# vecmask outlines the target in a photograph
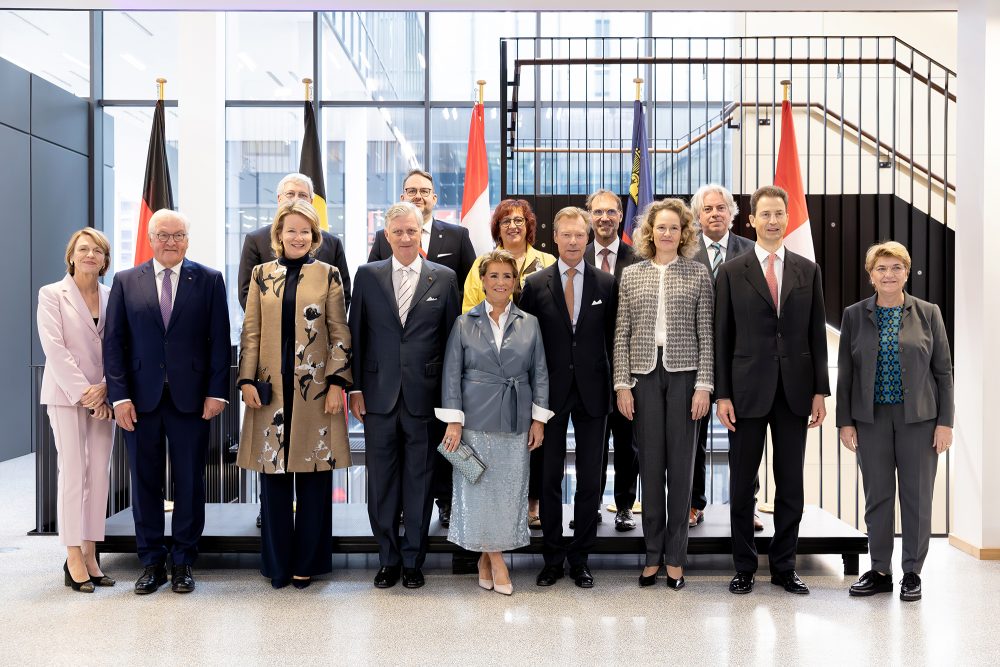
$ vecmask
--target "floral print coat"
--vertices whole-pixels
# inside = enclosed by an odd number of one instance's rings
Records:
[[[351,385],[351,341],[344,302],[344,294],[338,269],[318,260],[302,266],[296,293],[295,336],[294,400],[287,470],[285,466],[283,405],[281,367],[281,320],[286,268],[275,260],[253,268],[241,339],[238,381],[263,380],[272,383],[272,402],[257,409],[246,408],[241,434],[237,463],[240,467],[265,473],[305,472],[322,471],[350,466],[350,457],[345,414],[325,414],[324,407],[327,390],[327,376],[338,376],[345,385]],[[341,392],[340,387],[331,384],[331,390]]]

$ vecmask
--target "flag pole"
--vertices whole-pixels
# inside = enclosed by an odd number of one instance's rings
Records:
[[[158,90],[158,100],[162,102],[164,100],[164,96],[165,84],[168,81],[164,78],[161,77],[156,79],[157,86]]]
[[[780,82],[783,88],[783,102],[789,101],[789,89],[792,81],[786,79]]]
[[[636,85],[635,101],[641,101],[641,86],[644,80],[640,77],[637,77],[632,80]]]
[[[311,85],[314,81],[310,78],[303,78],[302,81],[305,87],[304,93],[306,102],[310,102],[312,98],[311,91]]]
[[[481,105],[484,103],[484,87],[487,82],[486,80],[481,79],[476,81],[478,88],[478,104]]]

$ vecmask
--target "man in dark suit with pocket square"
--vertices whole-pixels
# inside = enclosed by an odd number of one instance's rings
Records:
[[[774,533],[768,553],[772,583],[791,593],[806,594],[810,591],[794,572],[797,540],[804,502],[803,471],[807,429],[820,426],[826,414],[824,401],[829,392],[825,314],[820,268],[813,262],[786,249],[782,243],[787,225],[787,193],[777,186],[760,187],[752,196],[750,219],[758,238],[753,250],[720,267],[716,283],[716,396],[718,418],[730,432],[730,506],[732,547],[736,573],[728,588],[734,595],[752,592],[758,562],[753,529],[754,483],[770,427],[773,452],[771,461],[775,479]]]
[[[136,594],[151,594],[165,582],[168,550],[164,536],[164,481],[166,456],[170,459],[174,506],[171,532],[172,590],[181,594],[196,588],[192,570],[205,520],[205,496],[204,479],[210,420],[225,409],[230,377],[230,330],[225,284],[219,271],[185,259],[191,225],[181,213],[162,208],[151,217],[147,226],[154,259],[116,274],[109,298],[103,347],[108,394],[119,427],[124,429],[130,469],[132,500],[138,556],[145,569],[135,585]]]
[[[413,589],[425,585],[421,569],[426,552],[431,506],[431,478],[437,443],[428,438],[428,423],[435,419],[434,408],[440,406],[443,355],[450,331],[460,311],[459,290],[455,273],[446,267],[420,258],[420,212],[412,203],[402,201],[386,210],[386,234],[393,251],[392,257],[360,266],[356,276],[349,320],[352,338],[354,386],[349,395],[351,413],[364,424],[368,478],[368,508],[372,531],[379,545],[380,568],[373,582],[378,589],[394,586],[402,575],[403,585]],[[399,539],[399,510],[403,510],[404,535]]]
[[[578,587],[591,588],[595,583],[588,564],[588,556],[595,542],[601,493],[600,484],[606,421],[612,407],[611,363],[617,302],[617,286],[612,274],[598,270],[583,260],[591,224],[589,213],[576,207],[567,207],[556,213],[553,223],[554,238],[559,250],[559,259],[555,264],[528,277],[517,305],[537,318],[541,329],[549,372],[549,407],[555,414],[545,426],[541,512],[545,565],[535,580],[539,586],[551,586],[564,575],[564,562],[569,561],[570,576]],[[574,500],[574,535],[568,544],[564,543],[562,529],[562,486],[566,454],[566,437],[570,418],[574,424],[575,443],[576,492]]]

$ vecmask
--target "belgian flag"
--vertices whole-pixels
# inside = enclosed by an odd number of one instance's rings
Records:
[[[134,263],[135,267],[153,258],[153,254],[148,235],[148,221],[157,210],[174,208],[165,143],[165,114],[164,103],[162,99],[156,102],[147,156],[147,161],[136,242]]]
[[[311,101],[307,100],[304,103],[304,134],[300,159],[299,172],[311,178],[313,182],[314,194],[312,203],[317,212],[322,230],[329,230],[323,166],[318,130],[314,108]]]

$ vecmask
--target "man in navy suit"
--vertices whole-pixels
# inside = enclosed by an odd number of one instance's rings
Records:
[[[691,198],[691,208],[700,225],[699,242],[695,259],[703,263],[708,269],[714,286],[720,267],[725,263],[730,262],[753,248],[753,242],[730,231],[739,209],[731,193],[719,184],[711,183],[700,187]],[[712,417],[710,413],[699,422],[698,447],[695,453],[694,471],[689,526],[695,527],[704,521],[704,511],[707,505],[706,489],[706,462],[708,430]],[[763,531],[763,525],[755,514],[754,531]]]
[[[433,209],[438,199],[431,174],[419,169],[412,169],[404,178],[400,200],[413,203],[421,212],[420,244],[422,257],[451,269],[456,274],[460,293],[464,286],[466,278],[476,258],[476,254],[467,229],[459,225],[444,222],[433,217]],[[432,487],[432,492],[438,504],[440,524],[446,529],[450,523],[452,488],[452,466],[438,453],[435,457]],[[368,262],[384,260],[392,256],[393,250],[383,230],[379,230],[375,235]],[[429,439],[434,442],[440,442],[443,437],[446,424],[434,418],[430,423]]]
[[[589,553],[595,543],[601,492],[600,486],[606,420],[612,406],[611,362],[617,305],[617,287],[613,275],[599,270],[583,260],[591,224],[589,213],[576,207],[566,207],[557,212],[553,222],[554,236],[559,252],[557,263],[528,277],[518,304],[521,309],[537,317],[542,334],[549,373],[549,407],[556,413],[545,426],[541,512],[545,565],[535,580],[539,586],[551,586],[564,575],[564,562],[569,561],[571,577],[579,588],[591,588],[595,584],[588,565]],[[572,418],[576,442],[575,461],[577,487],[574,500],[574,538],[567,544],[563,544],[562,521],[562,485],[565,466],[567,430]]]
[[[428,425],[440,403],[443,357],[450,330],[460,312],[459,291],[455,271],[420,257],[420,212],[411,202],[396,203],[386,211],[386,235],[393,251],[390,258],[362,265],[356,274],[349,321],[352,336],[354,385],[349,397],[351,413],[365,426],[369,518],[379,547],[380,567],[373,585],[384,589],[396,584],[401,575],[406,588],[417,588],[425,584],[421,569],[426,552],[431,508],[431,478],[437,443],[429,438]],[[405,536],[399,539],[399,514],[403,509]]]
[[[618,411],[616,402],[612,401],[614,406],[608,418],[604,438],[602,472],[600,489],[602,497],[607,483],[607,468],[610,450],[609,441],[614,437],[614,495],[616,507],[615,529],[620,532],[627,532],[637,528],[632,509],[636,500],[639,466],[637,445],[634,438],[632,422]],[[617,194],[605,189],[598,189],[587,197],[586,207],[593,220],[594,240],[587,247],[584,257],[587,263],[613,275],[617,284],[625,268],[641,260],[632,247],[622,242],[618,234],[623,212],[621,199]],[[602,521],[599,509],[598,522]],[[612,313],[610,317],[615,318],[617,313]]]
[[[131,476],[132,502],[138,555],[145,569],[135,585],[136,594],[154,593],[166,580],[166,559],[168,551],[164,537],[164,480],[166,455],[170,458],[174,507],[171,532],[172,589],[180,594],[195,590],[192,569],[204,523],[204,477],[210,420],[224,410],[228,393],[230,360],[230,329],[225,286],[220,272],[185,259],[191,229],[186,218],[177,212],[161,208],[149,221],[149,236],[154,259],[115,275],[108,303],[104,344],[104,359],[108,393],[119,427],[124,429]]]

